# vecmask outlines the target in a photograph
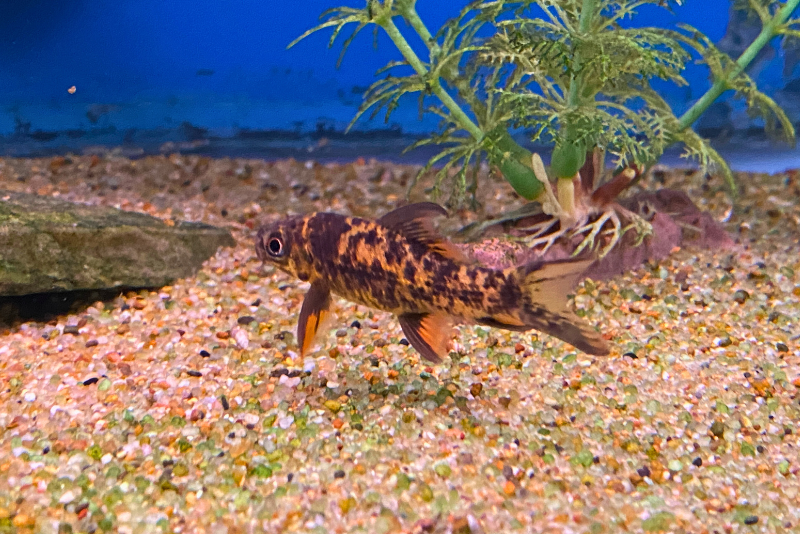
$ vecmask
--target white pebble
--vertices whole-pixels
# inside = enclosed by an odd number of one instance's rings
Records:
[[[278,420],[278,424],[280,428],[285,430],[289,428],[292,424],[294,420],[293,416],[289,415],[290,416],[283,417]]]
[[[238,328],[233,328],[233,336],[235,340],[238,347],[243,350],[249,348],[249,337],[245,329]]]
[[[286,375],[281,375],[278,382],[281,385],[285,385],[288,387],[293,388],[297,386],[301,381],[300,377],[289,377]]]
[[[67,490],[59,499],[59,503],[64,504],[70,503],[71,502],[75,499],[75,495],[73,491],[71,490]]]
[[[27,402],[32,402],[36,400],[36,394],[33,392],[26,392],[24,396],[24,400]]]

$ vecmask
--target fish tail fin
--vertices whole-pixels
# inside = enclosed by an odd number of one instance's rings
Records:
[[[596,355],[604,355],[609,353],[608,345],[596,329],[573,313],[568,307],[567,297],[588,267],[595,260],[583,258],[571,258],[569,259],[545,262],[537,261],[526,264],[518,268],[520,285],[526,301],[521,318],[527,327],[545,332],[571,344],[586,353]]]

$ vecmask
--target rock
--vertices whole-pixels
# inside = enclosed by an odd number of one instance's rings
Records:
[[[13,296],[37,293],[122,287],[156,287],[168,284],[177,279],[191,275],[221,246],[234,246],[235,242],[229,231],[201,223],[181,222],[170,225],[159,219],[145,214],[123,211],[115,208],[72,203],[56,198],[0,191],[0,296]]]

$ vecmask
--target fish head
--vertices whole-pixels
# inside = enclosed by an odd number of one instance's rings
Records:
[[[303,281],[310,280],[312,272],[311,259],[305,247],[303,232],[305,226],[304,217],[289,217],[270,225],[266,225],[260,228],[257,234],[255,245],[257,257],[264,262],[271,263],[283,271]]]

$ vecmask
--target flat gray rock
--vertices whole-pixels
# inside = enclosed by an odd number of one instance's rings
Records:
[[[170,225],[160,219],[144,214],[125,211],[110,207],[84,205],[50,197],[0,191],[0,296],[12,296],[46,292],[127,287],[158,287],[191,275],[222,246],[234,246],[235,242],[228,230],[200,223],[180,222]]]

